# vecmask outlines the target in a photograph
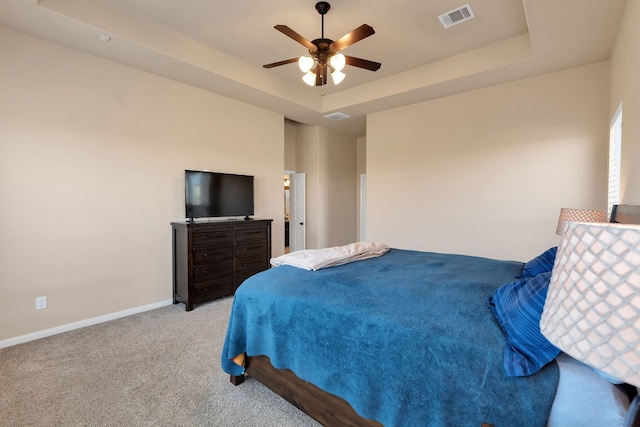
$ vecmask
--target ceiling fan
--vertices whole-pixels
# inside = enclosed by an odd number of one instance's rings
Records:
[[[341,54],[339,52],[351,45],[376,33],[371,26],[364,24],[345,35],[335,41],[324,37],[324,16],[329,10],[331,5],[327,2],[322,1],[315,4],[315,8],[322,17],[322,34],[320,38],[310,41],[285,25],[276,25],[274,28],[309,49],[309,56],[303,56],[264,65],[263,68],[271,68],[297,62],[302,72],[304,72],[303,81],[311,86],[321,86],[327,84],[327,75],[329,71],[335,84],[339,84],[344,78],[345,74],[341,72],[345,65],[349,65],[373,71],[377,71],[381,67],[380,63]]]

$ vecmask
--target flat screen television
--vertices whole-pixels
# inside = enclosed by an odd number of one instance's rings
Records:
[[[201,171],[185,170],[185,204],[186,218],[192,222],[194,218],[215,217],[232,217],[243,216],[247,219],[254,214],[254,176]]]

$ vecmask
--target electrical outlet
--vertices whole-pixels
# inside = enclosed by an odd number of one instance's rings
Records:
[[[43,297],[37,297],[36,300],[36,310],[46,309],[47,307],[47,297],[45,296],[41,296]]]

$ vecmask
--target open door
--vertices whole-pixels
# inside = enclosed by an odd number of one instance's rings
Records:
[[[304,173],[294,173],[290,175],[290,217],[289,234],[290,252],[306,249],[306,177]]]

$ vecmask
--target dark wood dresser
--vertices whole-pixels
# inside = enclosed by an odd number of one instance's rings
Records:
[[[233,294],[240,284],[247,278],[256,273],[268,269],[271,256],[271,220],[263,219],[251,219],[247,220],[218,220],[206,222],[172,222],[174,304],[181,302],[185,304],[186,311],[192,311],[193,305]]]

